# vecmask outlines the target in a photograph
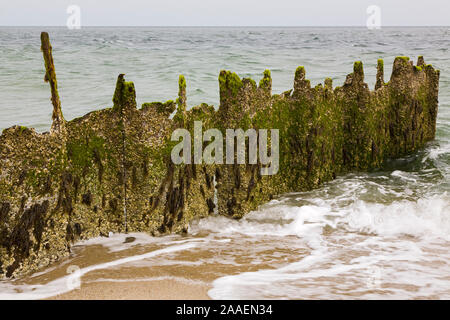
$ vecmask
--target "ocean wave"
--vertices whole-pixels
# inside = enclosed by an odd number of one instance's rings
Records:
[[[448,262],[450,258],[447,248],[450,243],[450,199],[446,193],[442,195],[415,201],[396,201],[387,205],[356,200],[349,205],[338,209],[323,205],[319,206],[307,205],[295,208],[281,206],[253,213],[238,225],[228,227],[224,220],[210,221],[203,226],[209,230],[225,233],[238,231],[247,235],[278,235],[280,241],[288,234],[299,236],[312,249],[311,253],[297,261],[280,267],[226,276],[215,280],[209,294],[213,299],[266,299],[277,298],[281,299],[354,298],[431,298],[436,297],[443,298],[450,297],[450,278],[443,276],[450,273]],[[278,211],[277,215],[280,220],[291,221],[282,226],[264,223]],[[276,241],[271,249],[276,250]]]

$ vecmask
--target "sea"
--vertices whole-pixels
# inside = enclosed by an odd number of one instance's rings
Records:
[[[75,273],[82,283],[160,280],[168,279],[206,285],[211,299],[450,299],[450,27],[384,27],[378,30],[354,27],[87,27],[75,31],[60,27],[0,27],[0,130],[15,125],[34,127],[39,132],[49,131],[52,109],[48,84],[44,82],[44,65],[40,48],[40,31],[46,31],[50,34],[63,114],[69,120],[95,110],[110,107],[117,77],[121,73],[135,84],[138,103],[173,100],[177,97],[179,74],[185,75],[187,82],[187,100],[189,108],[202,103],[219,105],[218,74],[223,68],[258,81],[266,68],[272,71],[273,93],[281,93],[292,88],[295,68],[305,66],[307,77],[314,86],[331,76],[334,86],[342,85],[347,74],[352,72],[353,61],[363,61],[366,83],[374,89],[377,58],[385,61],[385,81],[389,80],[395,56],[407,56],[416,61],[419,55],[441,72],[436,138],[420,150],[403,158],[388,160],[383,167],[370,173],[350,172],[311,191],[281,195],[238,221],[215,215],[190,223],[188,235],[172,235],[156,237],[141,233],[128,235],[111,234],[109,238],[90,239],[76,244],[71,256],[26,278],[0,282],[0,299],[36,299],[47,298],[74,289],[69,284]],[[134,237],[133,243],[125,241],[126,237]]]

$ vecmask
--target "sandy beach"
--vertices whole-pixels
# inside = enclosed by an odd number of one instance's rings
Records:
[[[205,285],[195,284],[188,284],[175,280],[156,280],[154,281],[146,281],[138,282],[134,281],[126,282],[98,282],[82,284],[81,288],[47,299],[49,300],[138,300],[205,300],[210,298],[207,294],[209,287]]]
[[[182,244],[177,243],[180,238],[173,239],[175,244],[161,247],[158,240],[144,234],[133,234],[137,239],[132,243],[124,243],[124,235],[116,235],[111,238],[99,238],[92,244],[82,244],[74,246],[70,256],[32,275],[10,283],[3,283],[3,298],[10,299],[79,300],[200,300],[211,299],[207,293],[212,287],[212,281],[216,278],[215,273],[207,272],[215,269],[207,265],[194,263],[198,259],[202,259],[208,252],[201,251],[196,254],[191,251],[170,252],[171,248],[184,248]],[[172,263],[173,259],[192,260],[186,264],[177,262]],[[221,272],[221,266],[217,264],[217,272]]]

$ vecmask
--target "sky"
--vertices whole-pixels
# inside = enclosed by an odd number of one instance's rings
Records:
[[[95,0],[13,0],[0,0],[0,26],[65,26],[69,15],[67,9],[69,5],[77,5],[80,9],[81,27],[86,26],[365,26],[369,15],[366,11],[370,5],[377,5],[380,9],[381,26],[450,26],[450,0],[306,0],[178,0]]]

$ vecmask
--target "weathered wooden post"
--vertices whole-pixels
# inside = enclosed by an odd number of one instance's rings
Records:
[[[45,75],[44,80],[50,84],[51,92],[51,100],[53,105],[53,109],[52,118],[53,121],[51,129],[52,132],[62,132],[65,128],[65,121],[62,112],[60,98],[59,98],[57,82],[55,68],[52,53],[52,47],[50,43],[49,36],[47,32],[41,32],[41,50],[42,50],[45,63],[46,72]]]

